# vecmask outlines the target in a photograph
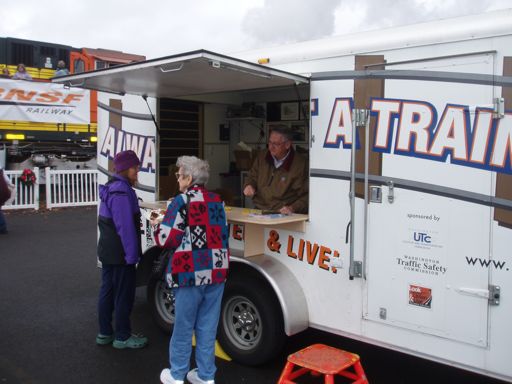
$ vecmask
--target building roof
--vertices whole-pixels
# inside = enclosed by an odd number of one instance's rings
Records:
[[[146,57],[142,55],[130,54],[119,51],[103,49],[84,48],[84,50],[87,54],[96,58],[103,61],[119,63],[125,64],[134,62],[145,61]]]

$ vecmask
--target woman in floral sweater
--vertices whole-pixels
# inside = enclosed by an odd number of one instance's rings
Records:
[[[209,177],[209,167],[207,162],[192,156],[182,156],[176,161],[180,171],[176,174],[181,192],[169,205],[162,223],[155,226],[154,238],[160,247],[173,249],[174,253],[170,260],[166,273],[167,282],[171,287],[175,287],[175,321],[169,349],[170,357],[170,369],[163,369],[160,377],[163,384],[183,383],[185,376],[191,384],[213,383],[216,369],[214,356],[216,332],[220,314],[221,301],[229,264],[228,229],[224,205],[221,199],[218,195],[208,191],[205,187]],[[197,343],[195,355],[198,368],[189,371],[192,335],[194,332]]]

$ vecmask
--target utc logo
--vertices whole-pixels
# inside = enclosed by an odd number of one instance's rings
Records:
[[[414,233],[414,241],[422,243],[430,244],[431,242],[431,235],[430,237],[427,233],[415,232]]]

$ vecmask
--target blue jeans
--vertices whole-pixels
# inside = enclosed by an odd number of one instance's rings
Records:
[[[214,380],[216,370],[215,361],[215,344],[217,329],[220,313],[222,297],[224,289],[224,283],[218,284],[189,287],[182,287],[174,289],[175,301],[175,323],[169,347],[169,357],[172,377],[177,380],[183,380],[189,370],[192,345],[192,336],[195,331],[196,342],[195,358],[198,369],[198,376],[203,380]]]
[[[98,306],[98,316],[100,333],[104,335],[113,335],[114,331],[112,327],[112,317],[114,311],[115,313],[115,339],[122,341],[128,339],[131,335],[131,330],[130,317],[135,298],[136,288],[136,270],[135,265],[113,265],[103,264],[102,269],[102,283],[99,295]]]
[[[7,231],[7,227],[5,217],[0,206],[0,233],[6,233]]]

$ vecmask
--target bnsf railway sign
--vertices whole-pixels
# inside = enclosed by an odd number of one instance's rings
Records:
[[[44,83],[25,81],[6,80],[0,80],[0,120],[23,121],[50,123],[85,124],[90,124],[90,102],[89,91],[75,88],[66,89],[61,85],[49,83]]]

